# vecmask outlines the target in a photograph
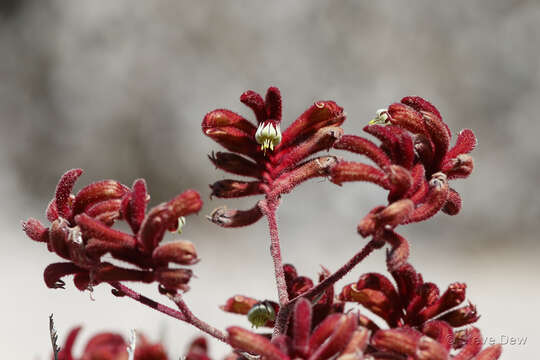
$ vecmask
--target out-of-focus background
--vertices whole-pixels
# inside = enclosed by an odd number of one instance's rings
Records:
[[[62,172],[76,166],[86,170],[77,187],[102,178],[115,178],[127,184],[140,177],[147,178],[154,206],[188,188],[198,189],[206,201],[199,216],[190,216],[182,237],[194,241],[202,258],[186,300],[200,316],[222,328],[232,323],[247,326],[245,319],[221,312],[217,307],[234,293],[263,298],[276,298],[265,221],[245,229],[223,230],[207,222],[204,215],[217,206],[246,207],[255,200],[209,200],[209,183],[229,176],[211,167],[206,154],[219,148],[199,131],[204,113],[224,106],[252,118],[251,112],[237,101],[241,93],[248,89],[264,92],[269,85],[279,86],[284,97],[284,127],[316,100],[332,99],[345,108],[349,118],[344,125],[346,132],[360,133],[375,111],[407,95],[423,95],[436,105],[454,133],[465,127],[474,129],[479,139],[475,171],[468,180],[453,183],[463,196],[464,208],[456,218],[439,214],[432,220],[400,229],[412,244],[412,263],[431,281],[443,288],[455,280],[468,283],[468,297],[483,315],[478,323],[485,338],[504,343],[504,359],[532,358],[538,343],[539,248],[537,228],[540,217],[540,156],[538,112],[540,96],[540,2],[532,0],[502,0],[435,2],[355,1],[105,1],[4,0],[0,2],[0,273],[2,284],[0,337],[4,359],[49,359],[48,314],[54,313],[61,340],[77,324],[85,325],[77,349],[96,331],[113,330],[127,335],[132,327],[166,343],[172,360],[179,357],[196,331],[126,299],[113,298],[105,286],[95,289],[95,302],[68,282],[65,290],[48,290],[41,279],[44,267],[57,259],[42,246],[27,239],[20,229],[20,221],[30,216],[45,220],[44,210]],[[285,262],[293,262],[303,275],[315,276],[322,264],[334,270],[366,242],[354,233],[357,221],[375,205],[384,203],[384,193],[369,184],[347,184],[340,188],[326,181],[312,181],[286,196],[279,214]],[[384,271],[384,252],[379,252],[356,269],[348,281],[367,271]],[[218,359],[226,353],[226,346],[211,342],[211,353]],[[145,294],[159,297],[154,286],[141,289]],[[510,345],[510,337],[526,339],[526,343]]]

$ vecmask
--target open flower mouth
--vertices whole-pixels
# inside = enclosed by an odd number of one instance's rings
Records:
[[[280,125],[271,121],[260,123],[255,134],[256,142],[261,145],[261,150],[266,154],[267,150],[273,151],[276,146],[281,142],[282,137],[280,127]]]

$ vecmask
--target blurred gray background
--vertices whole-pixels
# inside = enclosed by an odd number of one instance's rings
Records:
[[[359,134],[376,110],[409,95],[423,95],[435,104],[454,133],[465,127],[474,129],[479,139],[472,178],[452,184],[464,197],[464,209],[454,218],[439,213],[433,220],[400,229],[412,244],[412,263],[430,280],[444,288],[453,281],[466,281],[469,298],[483,315],[478,324],[484,336],[505,343],[507,337],[527,338],[526,345],[504,345],[503,359],[530,359],[538,342],[539,250],[537,228],[540,217],[538,118],[540,92],[540,1],[509,0],[434,2],[358,1],[97,1],[2,0],[0,6],[0,211],[2,296],[0,302],[3,321],[0,334],[4,359],[48,359],[50,352],[47,317],[54,312],[61,341],[73,325],[85,325],[77,349],[96,331],[114,330],[126,335],[132,327],[166,343],[172,360],[179,357],[196,331],[128,300],[113,298],[105,286],[97,289],[92,302],[88,293],[79,293],[69,279],[66,290],[48,290],[41,279],[44,267],[57,259],[40,244],[29,241],[20,230],[20,221],[30,216],[45,220],[44,211],[61,173],[78,166],[86,170],[76,189],[98,179],[115,178],[127,184],[140,177],[147,178],[154,206],[191,187],[200,191],[206,202],[199,216],[190,216],[182,238],[194,241],[202,258],[186,300],[197,314],[223,328],[231,323],[249,326],[243,318],[223,313],[216,307],[236,293],[263,298],[276,298],[265,223],[238,230],[220,229],[206,221],[204,215],[225,202],[230,207],[248,207],[255,199],[225,201],[208,199],[210,183],[228,176],[212,167],[205,155],[220,148],[201,134],[200,123],[205,113],[216,108],[230,108],[252,118],[252,114],[237,101],[241,93],[249,88],[263,93],[269,85],[279,86],[284,97],[284,127],[316,100],[332,99],[345,108],[349,118],[344,125],[346,132]],[[366,242],[354,233],[357,221],[373,206],[384,203],[384,193],[370,184],[345,184],[341,189],[327,181],[311,181],[286,197],[279,214],[285,262],[294,262],[302,274],[314,276],[322,264],[334,270]],[[384,271],[383,252],[378,252],[355,270],[348,281],[367,271]],[[218,359],[224,355],[227,347],[211,342],[211,353]],[[157,298],[154,286],[141,290]]]

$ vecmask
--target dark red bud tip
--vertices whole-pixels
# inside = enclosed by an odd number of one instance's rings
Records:
[[[55,195],[56,207],[57,211],[59,215],[65,218],[69,218],[71,214],[71,194],[73,187],[75,183],[78,178],[83,173],[82,169],[73,169],[66,172],[61,178],[57,186]]]
[[[44,280],[48,288],[64,288],[65,282],[61,280],[63,276],[74,274],[85,270],[83,270],[74,264],[70,262],[64,262],[60,263],[55,263],[48,265],[44,271]]]
[[[457,215],[461,209],[462,205],[462,201],[460,195],[454,189],[450,188],[449,190],[448,197],[447,201],[442,209],[442,211],[449,215]]]
[[[59,216],[56,204],[56,198],[53,198],[49,203],[46,210],[46,216],[49,221],[52,222],[58,219]]]
[[[248,90],[241,95],[240,100],[244,104],[252,109],[255,114],[258,124],[266,120],[266,111],[264,99],[257,93],[251,90]]]
[[[239,327],[234,326],[227,328],[228,336],[228,342],[233,348],[250,353],[250,354],[259,355],[268,360],[289,360],[288,356],[284,354],[266,338],[250,331]]]
[[[47,242],[49,237],[49,233],[48,229],[37,220],[33,218],[29,218],[26,222],[22,221],[22,228],[25,233],[31,239],[38,242]]]
[[[265,102],[267,115],[267,119],[275,120],[279,123],[282,117],[282,101],[280,92],[277,87],[270,87],[267,91]]]
[[[196,263],[199,261],[194,244],[189,241],[183,240],[177,240],[159,246],[153,251],[152,258],[155,264],[165,265],[169,263],[169,262],[181,265],[191,265]]]
[[[428,101],[418,96],[408,96],[401,99],[401,103],[408,105],[418,111],[422,111],[432,113],[442,120],[442,117],[439,112],[437,108]]]
[[[463,129],[459,134],[455,144],[453,148],[449,150],[445,157],[445,162],[455,158],[456,157],[461,154],[467,154],[471,152],[476,147],[477,141],[475,136],[472,130],[468,129]]]
[[[436,319],[444,321],[454,327],[459,327],[474,323],[481,317],[477,312],[476,307],[472,304],[469,303],[468,305],[455,310],[449,311]]]
[[[224,227],[240,227],[250,225],[256,222],[262,218],[263,214],[259,206],[255,205],[254,207],[248,210],[243,210],[229,209],[225,206],[217,208],[207,217],[211,222],[217,225]]]

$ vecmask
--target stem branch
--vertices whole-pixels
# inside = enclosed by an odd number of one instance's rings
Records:
[[[177,301],[177,297],[174,297],[173,300],[179,308],[180,311],[171,308],[165,305],[159,303],[145,296],[118,282],[108,282],[111,286],[122,294],[127,296],[142,304],[154,309],[176,319],[186,322],[196,327],[202,331],[214,337],[223,342],[227,343],[227,336],[221,330],[217,329],[197,318],[189,309],[180,296],[179,299],[180,305]]]
[[[281,306],[277,318],[274,334],[282,334],[286,332],[288,320],[292,309],[294,305],[300,298],[304,297],[312,301],[316,298],[328,288],[343,277],[365,258],[374,250],[380,247],[380,242],[376,240],[371,240],[364,248],[354,255],[351,259],[335,272],[326,278],[321,282],[309,290],[288,301],[285,305]]]
[[[284,306],[289,301],[282,260],[276,215],[277,205],[278,200],[274,198],[267,198],[266,201],[261,201],[260,205],[263,212],[267,217],[271,242],[270,250],[274,265],[274,268],[280,306]]]

